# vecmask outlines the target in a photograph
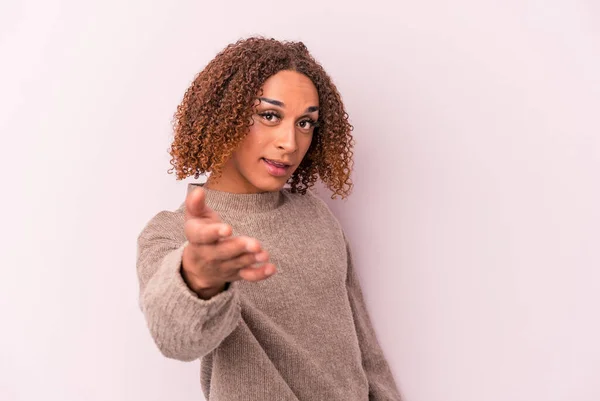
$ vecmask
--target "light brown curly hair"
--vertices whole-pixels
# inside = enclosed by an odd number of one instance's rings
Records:
[[[252,121],[252,115],[256,113],[255,102],[265,81],[271,76],[282,70],[292,70],[303,74],[311,79],[317,90],[319,98],[319,119],[313,133],[313,140],[303,160],[288,181],[292,192],[306,193],[307,189],[313,186],[318,178],[333,192],[332,198],[349,196],[352,186],[350,178],[353,162],[353,148],[354,142],[351,132],[353,128],[350,123],[338,90],[322,67],[310,54],[303,42],[280,41],[261,37],[250,37],[229,45],[218,54],[194,79],[190,87],[186,91],[173,119],[174,139],[169,150],[171,157],[169,173],[175,170],[179,180],[192,175],[196,177],[207,172],[218,179],[224,165],[235,151],[248,132]]]

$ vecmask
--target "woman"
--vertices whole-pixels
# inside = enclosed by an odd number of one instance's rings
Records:
[[[139,236],[137,268],[140,285],[140,303],[155,343],[165,356],[185,361],[201,358],[201,385],[207,400],[400,400],[394,380],[371,325],[343,230],[324,202],[309,191],[319,177],[333,193],[332,197],[347,197],[351,189],[352,145],[351,129],[339,93],[321,66],[314,60],[302,43],[252,37],[226,47],[197,75],[176,112],[171,163],[178,179],[210,172],[206,185],[190,184],[185,202],[174,212],[163,211],[150,220]]]

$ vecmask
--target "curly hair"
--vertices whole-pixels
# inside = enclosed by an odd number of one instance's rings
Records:
[[[220,175],[223,167],[249,131],[253,115],[256,111],[256,99],[265,81],[271,76],[282,70],[292,70],[303,74],[311,80],[317,89],[319,100],[319,119],[313,133],[313,140],[303,160],[287,182],[291,187],[291,191],[305,194],[307,189],[313,186],[318,178],[333,192],[332,198],[349,196],[353,184],[350,178],[353,164],[353,150],[354,141],[351,133],[353,129],[336,86],[320,64],[312,57],[302,42],[281,41],[259,37],[250,37],[228,45],[195,77],[173,117],[174,139],[169,150],[171,157],[169,173],[175,171],[178,180],[194,175],[197,179],[200,174],[208,172],[217,179]]]

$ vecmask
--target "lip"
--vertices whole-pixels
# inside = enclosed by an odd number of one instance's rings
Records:
[[[283,165],[286,168],[291,166],[292,165],[291,163],[280,160],[274,159],[263,158],[265,161],[272,162],[274,163]]]
[[[279,166],[272,163],[272,162],[276,162],[276,161],[269,159],[264,158],[260,159],[262,160],[265,166],[267,171],[271,176],[278,177],[282,177],[287,176],[291,166],[283,161],[282,165],[284,166]]]

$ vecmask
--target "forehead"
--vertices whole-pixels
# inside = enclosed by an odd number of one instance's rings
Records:
[[[305,75],[297,72],[284,70],[277,73],[266,80],[262,87],[263,91],[262,96],[281,101],[288,107],[293,106],[301,107],[312,106],[318,106],[319,102],[318,93],[316,88],[312,81]]]

